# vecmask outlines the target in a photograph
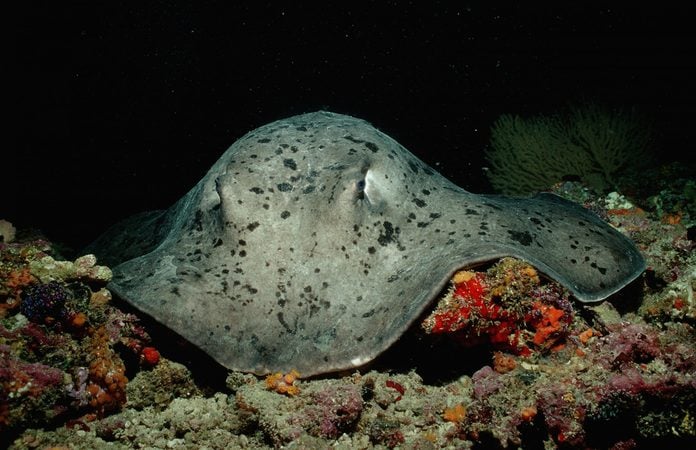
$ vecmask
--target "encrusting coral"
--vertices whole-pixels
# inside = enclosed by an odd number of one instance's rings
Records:
[[[511,258],[504,258],[486,272],[460,271],[453,276],[450,289],[438,303],[435,309],[420,325],[426,333],[439,334],[443,333],[456,334],[458,339],[471,345],[486,340],[497,347],[527,356],[534,350],[546,350],[563,341],[574,315],[566,292],[554,283],[542,284],[536,270],[525,262]]]

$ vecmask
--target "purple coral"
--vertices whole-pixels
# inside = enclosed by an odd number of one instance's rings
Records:
[[[618,369],[634,363],[645,363],[650,361],[659,356],[661,352],[660,347],[660,343],[656,332],[649,326],[637,324],[621,324],[621,325],[610,327],[612,332],[606,336],[602,337],[596,344],[607,349],[605,358],[599,362],[608,369]]]
[[[500,374],[496,372],[489,366],[484,366],[472,375],[472,380],[474,384],[473,389],[473,394],[476,399],[482,399],[498,391],[503,387],[503,383],[500,379]]]
[[[87,384],[89,373],[88,369],[85,367],[78,367],[75,374],[76,379],[74,383],[66,388],[68,395],[74,399],[79,407],[85,406],[89,403],[90,395],[87,389]]]
[[[359,419],[363,409],[363,401],[361,397],[360,387],[353,385],[346,386],[328,386],[316,392],[312,395],[313,405],[309,414],[315,421],[319,427],[318,432],[321,436],[328,438],[337,438],[340,434],[349,430]]]
[[[22,292],[22,299],[20,307],[20,312],[31,321],[37,323],[44,323],[46,318],[50,317],[55,318],[61,318],[66,314],[65,303],[69,296],[69,292],[58,282],[53,281],[48,283],[34,285],[29,287]]]

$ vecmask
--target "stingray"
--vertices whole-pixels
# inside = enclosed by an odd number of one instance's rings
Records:
[[[114,226],[87,249],[113,268],[114,275],[109,287],[115,294],[192,342],[229,369],[259,374],[294,369],[306,376],[363,366],[388,348],[428,309],[458,269],[510,256],[524,260],[567,288],[581,303],[601,300],[624,287],[644,270],[644,261],[632,242],[588,210],[549,193],[523,199],[470,193],[450,182],[388,136],[361,119],[322,111],[279,120],[250,132],[234,143],[188,193],[167,210],[143,213]]]

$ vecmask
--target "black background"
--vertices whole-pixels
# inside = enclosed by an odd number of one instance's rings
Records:
[[[56,2],[51,6],[26,7],[6,17],[12,38],[4,71],[12,77],[5,85],[10,140],[0,159],[0,216],[20,226],[40,227],[50,238],[77,248],[91,241],[109,224],[141,210],[166,208],[190,189],[236,138],[258,126],[291,115],[321,109],[350,114],[368,120],[453,181],[474,192],[490,191],[482,167],[492,122],[503,113],[536,114],[557,111],[571,101],[594,100],[613,106],[637,107],[655,120],[659,153],[668,160],[683,152],[693,155],[693,131],[696,114],[696,35],[693,12],[685,7],[671,9],[665,4],[636,7],[597,7],[588,2],[520,3],[512,7],[490,6],[490,2],[435,1],[323,2],[304,7],[293,2],[112,1],[108,2]]]

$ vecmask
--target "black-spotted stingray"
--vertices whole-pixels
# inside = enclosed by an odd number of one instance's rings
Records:
[[[120,223],[95,242],[90,249],[113,267],[114,277],[109,287],[119,296],[193,342],[227,368],[261,374],[279,370],[298,369],[304,376],[357,367],[371,360],[393,344],[436,298],[457,269],[508,255],[525,260],[566,287],[583,303],[603,299],[635,279],[644,270],[644,261],[632,242],[583,207],[549,194],[518,198],[471,194],[453,184],[386,135],[360,119],[327,112],[316,112],[273,122],[247,134],[232,145],[194,188],[168,210],[142,214]]]

